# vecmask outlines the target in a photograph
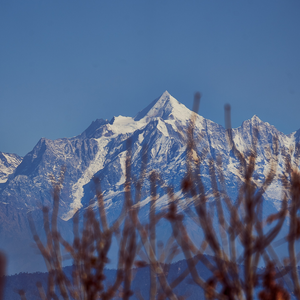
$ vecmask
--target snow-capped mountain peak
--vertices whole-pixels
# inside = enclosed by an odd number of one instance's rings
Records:
[[[121,134],[130,134],[145,127],[150,121],[158,118],[163,120],[172,125],[173,125],[173,120],[181,121],[185,124],[190,118],[192,112],[185,106],[179,102],[166,91],[162,95],[151,103],[143,110],[138,113],[134,118],[130,117],[121,116],[113,117],[110,122],[106,126],[106,131],[109,131],[113,136]]]
[[[172,119],[176,118],[180,120],[188,120],[191,115],[191,111],[185,106],[179,102],[173,97],[169,93],[167,90],[161,96],[148,105],[145,109],[141,111],[135,116],[134,120],[138,121],[142,119],[149,119],[159,117],[165,120]]]
[[[256,115],[254,115],[251,119],[252,122],[257,122],[258,123],[262,122],[260,118]]]

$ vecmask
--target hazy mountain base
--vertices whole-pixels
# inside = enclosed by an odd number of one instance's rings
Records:
[[[5,295],[4,300],[20,300],[20,297],[18,293],[19,290],[25,290],[27,299],[34,300],[41,300],[36,285],[37,282],[41,282],[46,291],[48,274],[38,272],[36,273],[20,273],[16,275],[7,276],[6,279]],[[131,289],[134,293],[131,299],[138,300],[137,294],[140,293],[144,299],[149,299],[150,277],[149,266],[146,267],[132,270],[134,278],[132,282]],[[183,296],[190,300],[204,300],[205,298],[203,290],[195,284],[190,274],[174,289],[177,296]],[[186,260],[181,260],[175,263],[174,263],[169,266],[168,277],[169,283],[176,278],[187,268],[187,264]],[[210,270],[201,262],[198,262],[196,268],[200,277],[206,280],[210,278],[212,274]],[[105,274],[106,278],[104,282],[105,284],[105,290],[112,282],[113,284],[116,274],[116,270],[112,269],[106,269]],[[64,268],[65,274],[71,279],[72,267],[70,266]],[[116,294],[114,298],[122,298],[122,290],[120,289]],[[257,296],[259,289],[255,289],[255,299],[258,299]],[[259,272],[263,274],[264,270],[262,267]],[[243,276],[243,267],[241,267],[241,276]],[[211,261],[210,256],[205,256],[205,257]],[[291,299],[295,299],[292,295],[291,293]]]

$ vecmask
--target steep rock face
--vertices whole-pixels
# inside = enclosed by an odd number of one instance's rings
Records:
[[[173,187],[179,193],[181,181],[186,171],[186,154],[187,132],[192,112],[174,98],[167,91],[133,118],[120,116],[114,117],[111,121],[99,119],[95,121],[81,134],[75,137],[52,140],[42,138],[33,149],[23,159],[15,157],[15,168],[10,169],[9,174],[0,164],[0,172],[8,174],[7,181],[0,184],[0,233],[1,247],[10,252],[13,247],[15,251],[11,257],[12,261],[21,261],[9,271],[28,271],[28,264],[24,264],[24,260],[28,262],[33,259],[28,247],[23,256],[18,251],[18,245],[32,242],[27,219],[27,213],[33,214],[38,228],[42,231],[43,225],[40,209],[42,205],[52,207],[52,185],[50,174],[58,178],[62,165],[66,167],[65,177],[61,197],[59,214],[62,229],[71,239],[70,226],[74,212],[79,209],[86,207],[95,196],[93,179],[94,175],[100,178],[109,220],[113,220],[121,210],[124,197],[123,193],[125,178],[125,162],[127,150],[130,148],[132,176],[138,178],[142,162],[146,156],[147,166],[147,177],[144,184],[141,214],[142,221],[148,219],[149,187],[148,175],[151,170],[157,170],[166,184]],[[300,139],[300,130],[287,136],[280,132],[276,128],[254,116],[243,123],[241,127],[233,130],[233,138],[238,149],[247,157],[253,141],[253,129],[258,128],[257,149],[257,166],[255,170],[256,185],[260,185],[266,177],[270,163],[276,155],[274,140],[278,141],[279,165],[277,171],[281,173],[284,167],[281,153],[292,150],[292,159],[299,154],[300,149],[296,146]],[[238,186],[242,180],[239,171],[239,160],[234,156],[226,138],[225,128],[197,114],[195,122],[194,136],[198,152],[206,158],[201,165],[201,173],[208,197],[212,200],[209,170],[209,159],[215,160],[218,156],[222,157],[223,167],[216,172],[223,171],[229,195],[236,198]],[[276,178],[265,196],[268,212],[276,211],[281,205],[281,182]],[[159,189],[158,209],[165,209],[168,200],[163,190]],[[196,237],[200,232],[191,223],[190,229]],[[182,200],[182,208],[190,204]]]
[[[93,159],[98,150],[98,145],[94,139],[83,139],[79,138],[67,139],[59,139],[54,141],[42,138],[34,148],[34,149],[25,156],[22,162],[16,169],[13,175],[1,188],[1,201],[13,204],[19,208],[36,209],[37,204],[47,205],[51,205],[51,190],[52,186],[50,176],[52,174],[58,178],[62,166],[66,166],[66,170],[64,184],[61,197],[63,202],[70,203],[70,192],[73,183],[77,181]]]
[[[21,162],[23,158],[15,154],[4,153],[0,152],[0,183],[3,183],[7,181],[9,175],[10,175],[14,172],[17,167]]]

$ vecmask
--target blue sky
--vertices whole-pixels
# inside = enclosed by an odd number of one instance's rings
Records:
[[[232,126],[237,127],[255,114],[264,121],[276,126],[279,130],[287,134],[300,129],[300,0],[185,0],[147,0],[91,0],[87,1],[45,0],[0,0],[0,151],[24,155],[31,150],[41,137],[53,139],[78,135],[89,126],[92,121],[98,118],[110,119],[117,115],[133,116],[166,90],[179,101],[191,109],[194,91],[200,91],[202,95],[199,114],[220,124],[224,124],[224,103],[230,103],[232,107]]]

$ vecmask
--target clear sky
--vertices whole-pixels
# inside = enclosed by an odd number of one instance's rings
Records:
[[[232,126],[237,127],[255,114],[264,121],[276,126],[281,131],[287,134],[300,129],[300,0],[141,0],[35,0],[0,0],[0,151],[24,155],[32,149],[41,137],[53,139],[78,135],[88,127],[92,121],[98,118],[109,119],[118,115],[133,116],[166,91],[191,109],[194,91],[201,91],[200,115],[224,125],[224,103],[230,103],[232,107]]]

